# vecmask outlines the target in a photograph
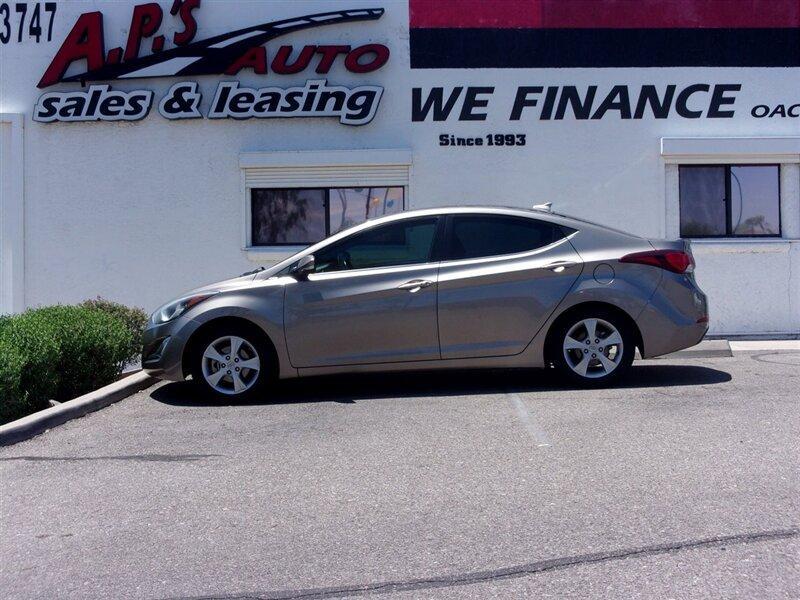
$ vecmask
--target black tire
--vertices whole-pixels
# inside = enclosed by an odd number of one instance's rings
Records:
[[[549,338],[549,353],[554,365],[562,377],[572,383],[582,387],[604,387],[612,385],[620,381],[629,369],[635,356],[636,336],[627,320],[619,316],[616,312],[601,308],[590,308],[574,313],[558,321]],[[586,344],[587,327],[581,324],[588,320],[596,320],[595,337]],[[608,325],[620,335],[622,352],[616,344],[604,345],[603,340],[615,340]],[[567,336],[570,332],[572,344],[576,341],[586,345],[579,348],[565,350],[564,346]],[[579,372],[583,366],[586,360],[585,376]],[[606,366],[610,363],[614,364],[613,370]],[[600,357],[600,347],[604,358]]]
[[[255,327],[237,323],[220,325],[201,333],[197,339],[193,341],[189,369],[195,387],[204,397],[220,403],[233,403],[248,402],[265,397],[270,383],[275,383],[276,373],[273,351],[265,335]],[[221,363],[208,359],[204,355],[211,344],[218,342],[215,346],[223,350],[227,347],[218,341],[227,337],[239,338],[245,342],[240,348],[238,358],[227,353],[229,363]],[[237,379],[248,387],[242,391],[236,391],[232,376],[237,362],[251,359],[254,351],[259,363],[258,371],[254,374],[251,369],[242,369]],[[204,373],[204,365],[211,371],[217,371],[220,364],[225,365],[223,375],[217,387],[231,389],[228,394],[214,387],[207,379]]]

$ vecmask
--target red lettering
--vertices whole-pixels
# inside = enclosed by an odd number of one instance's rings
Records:
[[[161,7],[156,3],[150,3],[135,6],[134,9],[124,56],[124,60],[128,61],[137,58],[138,56],[142,40],[153,35],[158,29],[161,23],[163,15]]]
[[[340,54],[347,54],[352,47],[343,45],[322,45],[317,47],[317,53],[323,54],[316,68],[316,73],[321,74],[325,74],[329,72],[336,58]]]
[[[98,12],[84,13],[79,17],[38,84],[39,89],[58,83],[71,64],[77,60],[85,59],[87,63],[87,70],[94,70],[104,67],[104,37],[102,13]]]
[[[178,46],[182,46],[191,42],[194,38],[197,32],[197,23],[192,11],[200,7],[201,0],[174,0],[169,13],[174,16],[179,14],[181,20],[184,25],[184,31],[176,32],[173,38],[173,42]]]
[[[316,46],[304,46],[299,55],[293,64],[289,65],[287,61],[293,49],[293,46],[281,46],[273,59],[271,66],[273,72],[280,74],[292,74],[301,72],[308,67],[311,59],[316,51]]]
[[[365,73],[377,70],[381,67],[388,61],[390,53],[388,47],[380,44],[367,44],[356,48],[349,53],[345,60],[345,67],[350,71],[356,73]],[[365,55],[372,53],[376,56],[370,61],[362,64],[359,59]]]
[[[256,74],[267,74],[267,59],[266,48],[262,46],[258,46],[250,49],[232,63],[225,71],[225,75],[236,75],[244,68],[252,68]]]

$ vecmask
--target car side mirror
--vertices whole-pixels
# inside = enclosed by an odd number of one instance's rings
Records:
[[[293,270],[292,273],[298,281],[304,281],[308,279],[309,274],[313,273],[315,269],[315,259],[313,254],[302,257]]]

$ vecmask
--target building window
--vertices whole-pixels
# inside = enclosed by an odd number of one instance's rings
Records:
[[[679,168],[680,230],[682,237],[770,237],[780,236],[780,173],[778,165],[684,165]]]
[[[330,235],[375,217],[401,212],[404,208],[404,187],[356,187],[352,188],[321,188],[251,189],[251,246],[306,245],[315,243]]]

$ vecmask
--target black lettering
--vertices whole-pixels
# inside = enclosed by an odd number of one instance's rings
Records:
[[[783,105],[777,105],[770,114],[769,117],[771,118],[776,116],[785,117],[786,115],[785,110],[785,106]]]
[[[668,85],[665,92],[663,99],[660,99],[655,85],[643,85],[638,100],[634,115],[634,119],[642,119],[646,108],[649,104],[653,114],[656,119],[664,119],[668,118],[674,95],[676,89],[676,85]]]
[[[740,91],[742,86],[738,84],[719,84],[714,87],[707,115],[708,118],[732,118],[736,112],[732,110],[719,110],[722,105],[731,105],[735,103],[736,98],[731,96],[724,95],[729,92],[736,92]]]
[[[231,84],[221,83],[217,91],[216,100],[214,104],[212,112],[219,114],[226,112],[226,107],[231,90],[237,88],[239,84]]]
[[[283,112],[292,112],[298,110],[300,103],[299,98],[303,95],[303,91],[291,91],[285,94],[284,99],[285,102],[279,111]]]
[[[690,97],[697,92],[709,92],[710,86],[706,84],[695,84],[687,87],[680,92],[677,98],[675,108],[678,115],[685,118],[694,119],[699,119],[702,115],[702,111],[690,110],[687,104]]]
[[[143,115],[145,111],[147,107],[143,106],[147,99],[145,96],[139,95],[133,95],[129,97],[128,103],[129,107],[123,112],[124,116],[136,116]]]
[[[338,90],[331,91],[324,91],[320,92],[316,108],[317,111],[326,112],[329,100],[333,99],[333,110],[338,112],[343,108],[346,96],[345,92]]]
[[[555,120],[562,120],[564,117],[568,103],[571,106],[573,113],[578,120],[585,120],[590,118],[592,106],[596,92],[598,86],[589,86],[587,90],[586,99],[581,99],[580,95],[575,86],[563,86],[556,111]]]
[[[125,105],[125,98],[115,95],[111,95],[104,98],[100,105],[100,114],[103,116],[117,116],[123,111],[121,110]]]
[[[510,120],[515,121],[520,120],[522,112],[525,107],[535,107],[539,100],[535,98],[528,98],[529,95],[536,94],[540,94],[543,90],[543,86],[522,86],[517,89],[514,103],[511,114]]]
[[[99,102],[103,96],[103,91],[99,89],[92,89],[89,98],[89,103],[87,111],[87,115],[92,115],[95,113],[97,106]]]
[[[544,104],[540,118],[540,120],[550,120],[559,88],[556,86],[548,86]]]
[[[276,92],[269,92],[267,93],[261,93],[259,97],[259,101],[254,104],[253,111],[258,114],[268,112],[274,112],[278,110],[281,98],[281,94]],[[341,110],[341,105],[334,110]],[[322,110],[324,110],[324,105]]]
[[[423,104],[422,99],[422,88],[412,88],[412,122],[426,121],[429,112],[433,110],[433,121],[443,121],[447,119],[462,91],[463,87],[454,87],[446,103],[443,98],[444,91],[442,87],[436,87],[432,88]]]
[[[243,114],[248,112],[255,101],[255,97],[253,93],[245,91],[241,91],[234,95],[229,105],[230,112]]]
[[[37,118],[42,119],[47,119],[55,116],[57,112],[57,105],[59,102],[59,98],[55,97],[47,97],[40,102],[39,108],[37,111]]]
[[[630,100],[627,86],[619,85],[615,85],[592,116],[593,121],[603,118],[606,112],[610,110],[617,110],[620,114],[620,118],[625,119],[631,119],[631,113]]]
[[[81,117],[86,104],[86,98],[82,93],[81,95],[72,96],[65,99],[59,111],[59,117],[66,119],[72,119]]]
[[[486,120],[487,113],[474,113],[475,108],[484,108],[488,105],[489,99],[478,99],[478,95],[484,94],[493,94],[495,87],[468,87],[465,96],[460,113],[459,121],[481,121]]]

